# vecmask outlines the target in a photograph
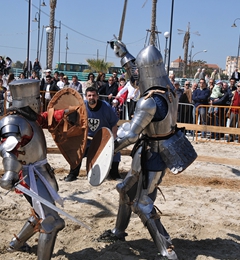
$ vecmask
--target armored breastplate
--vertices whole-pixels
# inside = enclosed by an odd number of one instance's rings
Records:
[[[27,164],[33,163],[37,161],[42,160],[46,158],[47,151],[46,150],[46,142],[44,134],[42,129],[37,122],[31,121],[29,121],[25,119],[22,119],[26,121],[25,122],[25,127],[30,129],[31,127],[32,135],[32,139],[25,145],[18,148],[19,153],[18,160],[22,162],[24,165]],[[23,134],[21,131],[21,136],[23,136]]]
[[[172,92],[165,91],[167,92],[163,93],[155,93],[165,99],[167,107],[167,113],[164,119],[159,121],[158,121],[153,118],[152,122],[144,129],[143,133],[149,136],[150,137],[162,137],[166,136],[170,134],[174,131],[177,120],[178,100],[174,95]],[[159,110],[162,107],[158,107]]]

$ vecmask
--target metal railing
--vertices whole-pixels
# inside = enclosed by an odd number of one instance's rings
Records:
[[[193,104],[183,103],[179,103],[178,110],[177,126],[181,127],[185,127],[186,134],[190,135],[198,141],[219,142],[236,143],[240,143],[240,107],[228,106],[221,106],[201,105],[195,108]],[[122,110],[119,116],[120,120],[128,120],[128,114],[127,107],[126,103],[122,106]],[[6,114],[6,111],[10,104],[5,95],[4,104],[4,112],[3,109],[3,102],[0,102],[1,108],[0,106],[1,115]],[[46,91],[41,91],[42,112],[46,111],[48,103],[44,101]],[[100,95],[100,99],[109,102],[107,95]],[[230,110],[228,109],[235,110],[235,113],[230,113],[229,117],[227,117],[227,112]],[[57,92],[50,91],[50,94],[54,94]],[[83,94],[83,100],[85,97]]]
[[[205,105],[201,105],[196,108],[196,124],[199,125],[198,131],[195,131],[196,136],[196,140],[200,139],[202,141],[212,141],[234,143],[240,143],[240,121],[239,123],[240,117],[240,106],[217,106]]]

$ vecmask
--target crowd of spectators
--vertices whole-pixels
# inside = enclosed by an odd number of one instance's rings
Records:
[[[229,82],[223,81],[220,78],[217,70],[213,71],[207,83],[204,74],[204,70],[198,69],[195,75],[196,76],[195,81],[192,82],[192,86],[190,81],[185,81],[184,86],[180,86],[179,82],[175,80],[175,75],[170,75],[170,81],[174,80],[173,84],[175,88],[175,92],[179,99],[178,116],[178,122],[194,124],[198,123],[202,125],[209,125],[227,127],[225,126],[236,127],[240,127],[239,120],[240,109],[236,108],[240,106],[240,82],[238,79],[238,74],[237,69],[233,74]],[[207,133],[204,131],[201,132],[201,138],[209,138],[219,140],[224,137],[224,134],[218,133]],[[230,135],[225,138],[229,142],[234,142],[237,137],[233,135]],[[197,78],[202,72],[202,78]],[[197,114],[199,118],[196,118]],[[238,142],[240,141],[238,137]]]
[[[195,81],[185,81],[184,86],[181,86],[179,81],[176,80],[174,73],[169,76],[171,82],[175,88],[175,92],[179,101],[177,122],[193,124],[198,123],[206,125],[226,126],[228,120],[228,125],[232,127],[239,127],[239,115],[240,111],[234,106],[240,106],[240,74],[237,69],[233,73],[229,83],[221,81],[218,70],[214,70],[210,77],[205,73],[205,69],[198,69],[194,77]],[[81,83],[75,74],[69,83],[68,77],[62,73],[54,72],[52,77],[52,72],[49,68],[43,72],[40,87],[40,91],[42,91],[42,98],[43,110],[46,110],[48,103],[56,92],[63,88],[68,87],[76,89],[79,93],[83,95],[87,87],[93,87],[98,90],[101,99],[109,103],[120,119],[130,119],[133,117],[136,104],[140,96],[139,90],[133,87],[131,83],[127,80],[126,74],[122,74],[119,78],[116,71],[106,80],[106,76],[104,72],[99,72],[95,79],[95,73],[89,73],[87,81]],[[11,80],[15,80],[14,76],[7,68],[11,68],[11,62],[8,61],[9,57],[6,58],[6,62],[0,55],[0,114],[3,115],[3,101],[6,94],[5,93],[8,89],[8,85]],[[37,58],[33,65],[30,63],[31,74],[27,78],[40,79],[39,74],[41,70],[41,66]],[[218,140],[224,135],[217,133],[207,133],[202,130],[201,138],[213,138]],[[27,58],[23,65],[23,72],[19,75],[18,79],[24,79],[28,76],[27,66]],[[11,97],[9,93],[7,95],[7,107],[11,106]],[[228,141],[233,143],[235,136],[229,134]],[[228,106],[228,108],[221,108],[221,106]],[[195,117],[198,110],[198,118]]]

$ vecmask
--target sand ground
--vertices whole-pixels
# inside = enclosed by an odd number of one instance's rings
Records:
[[[155,205],[162,211],[161,220],[171,236],[177,253],[180,260],[202,260],[211,259],[232,260],[240,259],[240,166],[228,165],[224,164],[224,158],[239,158],[239,146],[213,143],[193,143],[198,155],[209,155],[223,158],[222,163],[218,164],[195,161],[186,171],[177,176],[167,173],[160,187],[166,199],[166,202],[159,192]],[[63,177],[68,173],[69,165],[61,155],[54,155],[48,154],[49,163],[54,167],[60,190],[59,194],[65,199],[65,210],[91,227],[90,231],[65,218],[66,226],[58,235],[52,259],[57,260],[77,260],[82,259],[113,260],[149,260],[154,259],[157,254],[157,250],[147,230],[143,225],[137,215],[133,214],[127,230],[128,235],[125,242],[118,242],[114,244],[97,242],[97,238],[104,230],[114,228],[118,206],[118,194],[115,188],[118,181],[105,181],[101,186],[95,187],[90,186],[85,176],[85,160],[80,175],[77,181],[70,183],[63,182]],[[0,259],[15,260],[19,259],[30,260],[37,259],[37,234],[28,241],[32,251],[27,253],[19,252],[7,253],[8,244],[14,234],[18,232],[30,214],[29,205],[23,197],[12,192],[5,196],[5,191],[0,189]],[[131,157],[123,155],[119,170],[124,174],[130,169]],[[49,148],[55,146],[49,134],[45,132]]]

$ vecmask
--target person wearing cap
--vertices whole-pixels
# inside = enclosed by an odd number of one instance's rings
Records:
[[[175,92],[178,98],[178,101],[183,93],[183,91],[180,87],[180,85],[179,81],[175,81],[174,84]]]
[[[210,100],[218,99],[219,98],[223,96],[222,89],[223,82],[220,80],[219,79],[216,83],[216,84],[213,88],[210,96]]]
[[[185,81],[184,85],[184,89],[183,93],[180,98],[179,101],[180,111],[180,122],[183,123],[192,123],[192,92],[190,88],[190,81]]]
[[[65,88],[69,87],[70,83],[67,76],[65,74],[63,77],[64,88]]]

